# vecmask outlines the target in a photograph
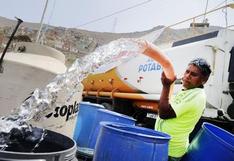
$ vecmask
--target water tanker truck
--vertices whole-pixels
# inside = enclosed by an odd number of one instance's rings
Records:
[[[174,42],[170,48],[164,49],[161,51],[172,61],[177,78],[175,82],[172,94],[175,94],[182,87],[181,78],[189,62],[193,59],[198,57],[205,58],[210,63],[212,71],[211,75],[208,81],[205,85],[205,89],[207,96],[207,106],[200,121],[207,121],[215,123],[233,132],[234,108],[234,35],[234,31],[225,29],[186,39]],[[86,101],[102,104],[108,109],[132,116],[137,120],[138,124],[146,127],[153,128],[154,123],[157,113],[159,99],[162,86],[161,83],[161,79],[162,67],[160,63],[140,53],[138,56],[104,73],[100,74],[89,75],[83,82],[84,87],[83,96],[83,100]]]

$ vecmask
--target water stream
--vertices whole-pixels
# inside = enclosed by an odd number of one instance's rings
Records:
[[[30,152],[34,152],[40,145],[40,144],[44,139],[46,137],[47,133],[45,129],[43,129],[41,136],[39,140]]]
[[[65,92],[65,101],[69,102],[73,97],[76,93],[80,91],[79,86],[83,79],[87,77],[90,73],[94,73],[105,72],[122,63],[124,63],[136,56],[144,50],[142,46],[138,45],[141,40],[129,39],[118,39],[120,40],[113,41],[106,45],[99,47],[93,52],[81,58],[77,59],[69,69],[63,74],[58,75],[43,89],[36,89],[31,96],[26,100],[25,100],[21,106],[15,109],[13,113],[8,116],[0,118],[0,129],[1,133],[0,138],[0,148],[3,149],[7,146],[10,136],[12,129],[28,129],[32,128],[26,123],[33,119],[39,121],[44,118],[45,114],[49,112],[60,96],[61,91]],[[46,135],[41,134],[42,139]],[[31,150],[34,150],[38,144]],[[39,139],[39,143],[40,143],[41,139]],[[31,131],[32,135],[34,133]]]

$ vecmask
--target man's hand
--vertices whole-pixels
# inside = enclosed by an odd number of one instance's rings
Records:
[[[164,72],[162,72],[161,79],[162,85],[165,87],[170,87],[171,83],[172,85],[173,83],[177,78],[176,77],[176,75],[172,80],[167,78]]]
[[[139,47],[139,51],[140,53],[144,53],[146,49],[147,50],[149,47],[149,42],[147,40],[141,39],[133,39],[134,42],[137,43],[138,47]]]
[[[163,86],[160,99],[159,104],[159,114],[160,118],[164,119],[175,118],[176,116],[176,114],[171,106],[169,102],[169,99],[170,87],[176,79],[176,77],[175,77],[172,79],[168,79],[165,74],[166,73],[162,72],[161,81],[163,85]]]

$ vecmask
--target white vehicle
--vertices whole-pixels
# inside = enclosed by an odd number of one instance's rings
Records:
[[[140,122],[144,122],[144,119],[154,117],[157,110],[158,103],[162,86],[160,81],[162,69],[161,64],[142,54],[128,62],[102,74],[91,75],[83,81],[84,87],[84,100],[103,104],[113,110],[133,116]],[[205,118],[218,121],[221,117],[226,119],[230,123],[233,118],[234,120],[234,105],[233,101],[234,93],[234,45],[234,31],[225,29],[190,38],[188,39],[176,42],[170,48],[162,50],[172,62],[178,79],[175,83],[173,93],[175,94],[181,87],[181,82],[179,78],[181,78],[189,62],[194,58],[200,57],[205,59],[210,63],[212,70],[211,76],[205,85],[205,89],[207,94],[207,107],[203,115]]]
[[[66,71],[65,60],[65,55],[59,51],[47,46],[42,45],[35,43],[24,42],[16,44],[15,51],[6,53],[3,65],[4,69],[2,73],[0,73],[0,99],[1,111],[0,116],[4,116],[10,113],[12,109],[19,107],[26,98],[37,88],[41,88],[45,86],[58,74],[64,73]]]
[[[8,48],[10,45],[19,26],[22,22],[24,21],[16,17],[17,21],[18,21],[3,51],[0,55],[0,105],[1,111],[0,116],[5,116],[9,114],[14,109],[20,106],[25,99],[37,88],[43,87],[58,74],[62,74],[66,71],[65,60],[65,55],[61,52],[53,48],[46,46],[38,44],[40,43],[23,42],[14,44],[14,51],[10,52],[7,52]]]

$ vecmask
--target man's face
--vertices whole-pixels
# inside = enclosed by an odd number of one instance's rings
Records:
[[[204,84],[206,82],[206,78],[201,74],[201,70],[196,66],[191,64],[191,65],[188,66],[183,76],[182,80],[184,88],[189,89],[195,88],[200,86]]]

